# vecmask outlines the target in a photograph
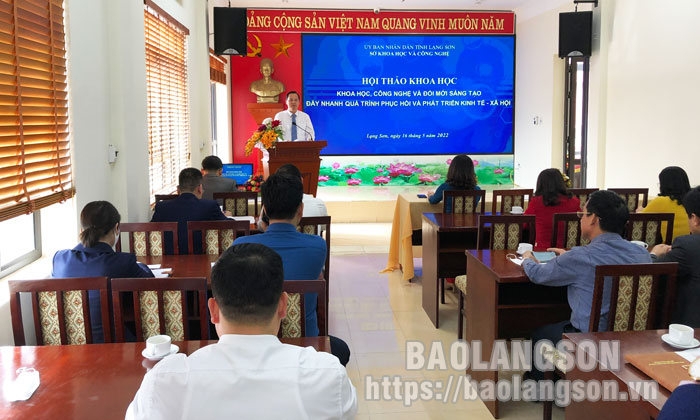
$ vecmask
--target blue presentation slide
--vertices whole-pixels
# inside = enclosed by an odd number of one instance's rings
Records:
[[[467,153],[476,154],[513,154],[514,71],[515,49],[515,36],[353,35],[303,34],[302,39],[303,110],[311,116],[318,139],[328,140],[328,145],[323,151],[323,155],[422,155]]]

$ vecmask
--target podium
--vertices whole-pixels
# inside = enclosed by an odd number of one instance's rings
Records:
[[[277,142],[275,148],[263,152],[261,162],[264,170],[265,178],[271,173],[276,172],[279,167],[285,164],[293,164],[299,169],[302,174],[304,187],[304,193],[316,196],[320,166],[320,151],[327,145],[327,141],[322,140],[312,141]]]

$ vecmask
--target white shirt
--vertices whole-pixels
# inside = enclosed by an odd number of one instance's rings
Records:
[[[303,194],[303,202],[304,206],[303,213],[303,217],[309,217],[328,216],[327,209],[324,202],[320,199],[310,194]]]
[[[260,420],[285,418],[294,419],[352,419],[357,411],[356,390],[348,378],[346,370],[332,354],[318,351],[311,347],[304,348],[281,343],[275,335],[223,335],[218,343],[206,346],[187,356],[180,353],[166,357],[147,373],[126,414],[126,419],[212,419],[235,418]]]
[[[297,110],[296,114],[297,134],[297,138],[292,138],[291,132],[292,126],[292,113],[288,110],[278,112],[273,119],[280,121],[283,132],[284,141],[315,141],[315,132],[309,116],[305,113],[303,111]]]

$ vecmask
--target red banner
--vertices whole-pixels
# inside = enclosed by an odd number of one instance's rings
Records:
[[[404,34],[482,34],[507,35],[514,34],[514,13],[509,11],[490,12],[472,11],[459,12],[399,11],[373,11],[273,9],[248,9],[247,20],[248,33],[267,33],[271,32],[294,33],[351,33]]]

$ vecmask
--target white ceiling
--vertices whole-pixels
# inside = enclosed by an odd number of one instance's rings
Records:
[[[558,8],[564,5],[570,5],[572,12],[574,8],[573,0],[351,0],[266,0],[208,0],[211,6],[226,7],[230,4],[233,7],[266,8],[283,9],[287,8],[302,9],[313,9],[372,10],[376,8],[390,10],[511,10],[516,12],[518,21],[522,21],[531,17],[552,9]]]

